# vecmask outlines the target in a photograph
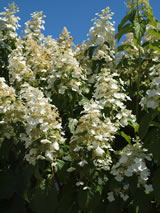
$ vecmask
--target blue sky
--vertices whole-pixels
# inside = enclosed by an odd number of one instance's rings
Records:
[[[46,21],[44,35],[52,35],[53,38],[57,38],[65,25],[75,39],[75,44],[82,43],[82,41],[87,39],[87,34],[89,29],[92,25],[91,19],[95,18],[95,13],[99,12],[108,6],[110,7],[111,11],[115,13],[113,19],[116,23],[116,28],[119,23],[126,13],[126,8],[124,2],[127,0],[78,0],[80,1],[74,0],[13,0],[20,9],[18,15],[21,19],[21,23],[23,29],[24,27],[24,22],[28,20],[32,12],[39,11],[43,11],[46,16],[45,21]],[[150,0],[150,3],[153,9],[154,14],[159,20],[160,14],[160,0]],[[12,0],[0,0],[0,11],[2,11],[3,7],[7,7],[8,3],[12,3]]]

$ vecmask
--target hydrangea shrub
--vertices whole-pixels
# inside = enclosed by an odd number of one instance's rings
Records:
[[[148,0],[128,0],[126,4],[128,11],[125,17],[120,21],[117,34],[112,19],[113,14],[108,7],[104,9],[92,20],[93,24],[88,33],[88,39],[80,45],[75,45],[69,31],[65,27],[57,40],[50,36],[45,37],[42,32],[45,22],[43,12],[35,12],[31,14],[31,19],[25,23],[25,28],[20,37],[16,31],[20,26],[18,22],[20,18],[15,15],[19,10],[13,3],[0,14],[0,212],[5,213],[11,212],[20,213],[103,213],[110,212],[133,213],[145,213],[160,212],[160,124],[160,23],[154,16]]]

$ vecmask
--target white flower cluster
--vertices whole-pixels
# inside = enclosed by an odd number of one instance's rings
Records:
[[[130,110],[126,109],[126,107],[124,103],[126,100],[130,100],[128,96],[124,93],[124,90],[122,85],[124,84],[122,80],[120,79],[119,78],[119,82],[115,79],[119,76],[116,73],[112,74],[109,68],[103,68],[100,74],[97,76],[96,81],[95,88],[94,97],[102,103],[104,107],[110,108],[110,115],[109,115],[111,119],[114,123],[117,128],[120,126],[124,127],[124,126],[128,125],[128,123],[129,119],[133,121],[135,120],[135,118],[132,114]]]
[[[83,166],[88,163],[87,160],[87,156],[86,152],[91,152],[92,154],[92,159],[95,165],[96,166],[103,169],[109,169],[109,167],[112,161],[110,155],[110,151],[114,151],[113,150],[110,143],[114,137],[114,135],[117,129],[116,129],[112,123],[109,118],[102,117],[101,110],[103,108],[99,102],[91,100],[90,102],[85,104],[83,113],[82,117],[80,118],[78,122],[77,127],[71,139],[70,146],[71,156],[76,159],[80,160],[79,165]]]
[[[115,28],[113,27],[113,23],[108,20],[112,19],[113,13],[110,13],[110,10],[108,6],[107,8],[103,9],[101,14],[96,13],[96,15],[99,17],[93,19],[94,23],[94,26],[91,27],[88,35],[92,37],[86,41],[89,46],[94,44],[97,45],[103,45],[106,40],[111,46],[114,46],[115,44],[115,40],[113,39],[115,32]]]
[[[53,56],[56,48],[56,41],[50,37],[46,38],[41,34],[40,30],[43,29],[43,22],[44,24],[42,12],[32,14],[32,19],[26,23],[26,27],[24,36],[22,39],[20,38],[17,39],[16,47],[11,53],[9,57],[9,66],[10,82],[16,87],[20,87],[24,82],[28,82],[30,85],[41,88],[43,90],[48,89],[47,81],[47,77],[50,73],[52,69],[53,65],[52,54]],[[43,83],[43,88],[42,86]]]
[[[45,29],[44,26],[45,21],[42,19],[46,16],[44,16],[42,11],[38,12],[35,12],[31,14],[31,20],[30,20],[25,23],[26,27],[24,31],[25,33],[25,37],[41,40],[43,39],[43,35],[41,33],[41,29],[43,30]]]
[[[19,17],[15,16],[15,13],[19,12],[19,11],[18,7],[17,9],[14,3],[13,2],[10,6],[9,4],[9,9],[4,7],[5,11],[0,13],[0,15],[3,17],[0,17],[0,31],[3,32],[3,36],[0,37],[0,40],[3,41],[10,39],[16,39],[17,37],[16,29],[17,29],[21,26],[18,23],[18,22],[20,19]]]
[[[80,94],[88,92],[86,84],[86,71],[80,67],[80,65],[74,54],[72,38],[70,37],[68,32],[65,27],[58,41],[58,42],[50,37],[44,38],[43,42],[37,42],[32,35],[30,37],[31,32],[27,34],[23,39],[18,39],[16,49],[10,54],[9,61],[9,68],[10,80],[12,84],[16,84],[16,88],[25,82],[27,82],[33,86],[38,87],[44,91],[46,95],[50,97],[53,93],[57,93],[64,94],[66,90],[71,90],[79,93]],[[60,82],[57,84],[56,82]]]
[[[14,106],[12,106],[12,102],[13,104],[15,100],[15,90],[11,87],[10,87],[5,83],[5,79],[4,78],[0,78],[0,113],[6,113],[8,111],[12,110]]]
[[[160,105],[160,64],[156,65],[154,65],[151,69],[152,72],[150,74],[152,80],[151,81],[149,87],[151,89],[147,90],[146,95],[143,99],[142,97],[140,104],[141,104],[143,108],[144,107],[155,109],[159,107]]]
[[[20,93],[20,97],[22,101],[25,106],[26,110],[24,118],[26,125],[25,123],[26,134],[21,134],[21,140],[25,141],[25,146],[28,151],[25,157],[27,161],[35,166],[36,160],[40,159],[44,159],[49,160],[52,164],[59,155],[60,145],[64,143],[64,139],[62,135],[63,134],[61,130],[62,129],[60,121],[58,121],[59,116],[54,106],[48,103],[48,99],[44,98],[43,93],[39,89],[32,87],[27,84],[23,84]]]
[[[150,174],[150,170],[147,167],[145,162],[146,160],[150,161],[152,159],[145,153],[147,150],[142,148],[142,143],[141,145],[138,141],[136,144],[132,145],[130,144],[125,147],[119,154],[120,154],[120,158],[118,162],[114,165],[112,166],[111,171],[110,173],[114,175],[115,180],[122,183],[122,187],[118,186],[118,188],[115,188],[114,191],[108,192],[107,197],[107,199],[110,201],[108,202],[112,202],[116,199],[115,196],[120,196],[125,202],[129,197],[128,192],[129,186],[130,186],[128,181],[127,183],[127,177],[132,177],[130,176],[136,175],[138,179],[137,178],[138,182],[136,187],[138,187],[142,186],[146,192],[152,192],[153,190],[152,184],[148,184],[147,182],[149,179]]]
[[[121,125],[123,127],[127,125],[129,120],[135,121],[135,117],[133,116],[131,111],[127,109],[124,103],[128,100],[130,100],[128,96],[125,93],[124,87],[124,83],[119,77],[115,68],[115,53],[114,49],[115,45],[114,31],[113,24],[109,20],[113,15],[107,7],[105,10],[102,10],[102,14],[99,15],[99,19],[94,19],[96,20],[94,24],[95,26],[91,28],[90,33],[92,37],[89,41],[91,46],[99,45],[94,54],[93,55],[92,59],[96,61],[99,60],[103,60],[103,64],[100,71],[99,75],[91,73],[91,77],[89,80],[90,83],[95,83],[94,87],[96,88],[94,92],[93,97],[101,103],[103,107],[110,108],[110,114],[107,115],[115,125],[118,129]],[[101,33],[104,33],[103,40],[102,44],[97,43],[96,36],[100,38]]]
[[[88,83],[92,84],[96,82],[96,75],[98,74],[95,74],[93,69],[94,65],[93,64],[101,61],[104,64],[108,67],[112,66],[113,61],[115,52],[114,53],[113,49],[115,46],[115,40],[114,33],[115,35],[115,30],[113,26],[114,24],[108,20],[112,19],[112,17],[113,13],[110,13],[110,9],[107,7],[106,9],[102,10],[102,14],[95,14],[99,17],[94,19],[93,18],[94,24],[95,25],[91,27],[88,36],[90,36],[87,41],[83,43],[80,49],[85,55],[85,52],[91,48],[93,48],[92,59],[88,56],[84,57],[84,55],[78,54],[79,57],[83,67],[87,70],[88,79]]]
[[[25,45],[24,52],[25,52],[24,54],[26,58],[26,62],[28,67],[31,69],[34,74],[34,78],[36,79],[36,82],[32,81],[29,83],[35,86],[39,86],[43,84],[47,81],[47,77],[51,71],[53,64],[50,50],[47,49],[43,43],[36,43],[38,42],[31,38],[27,38],[27,44]],[[26,41],[23,42],[26,43]]]
[[[14,130],[14,126],[16,126],[16,122],[18,121],[22,121],[23,120],[24,108],[20,101],[16,99],[16,97],[15,90],[7,85],[4,78],[0,78],[0,119],[0,127],[1,137],[6,138],[10,138],[15,136],[15,139],[18,140],[16,137],[16,134]]]
[[[50,55],[55,52],[54,51],[53,45],[49,45],[55,43],[53,39],[46,38],[44,42],[48,42],[46,47],[44,43],[42,43],[35,41],[32,37],[28,37],[24,39],[18,38],[17,40],[16,47],[11,53],[9,57],[9,64],[8,69],[9,67],[10,83],[15,86],[19,88],[24,82],[28,82],[31,86],[40,87],[43,83],[44,87],[40,88],[44,90],[48,88],[47,82],[47,78],[51,71],[53,66],[52,56]]]
[[[133,7],[137,8],[139,6],[143,6],[143,10],[146,6],[150,6],[149,1],[150,0],[129,0],[126,4],[127,7],[130,8],[135,8]]]
[[[114,59],[114,54],[116,53],[112,50],[115,46],[115,40],[114,33],[115,35],[115,30],[113,26],[114,24],[108,20],[112,19],[112,17],[113,13],[110,13],[110,10],[111,9],[107,8],[103,10],[101,14],[95,14],[99,16],[98,17],[94,19],[93,18],[94,24],[90,29],[88,36],[89,36],[88,40],[83,42],[81,46],[77,46],[75,53],[78,60],[80,61],[81,67],[86,70],[89,84],[94,84],[96,81],[96,73],[93,72],[95,71],[93,68],[98,61],[103,61],[103,65],[104,64],[110,67],[110,66]],[[89,53],[88,55],[86,54]]]
[[[57,93],[64,94],[66,90],[70,90],[75,91],[81,94],[81,93],[85,92],[86,82],[85,84],[86,76],[86,71],[81,68],[80,65],[75,56],[75,54],[72,46],[73,46],[72,38],[66,28],[64,28],[57,43],[54,43],[55,47],[55,51],[52,55],[53,65],[50,75],[48,77],[48,84],[49,84],[48,88],[53,88],[51,89],[55,91],[58,89]],[[57,80],[58,81],[59,81],[58,85],[55,85]]]
[[[142,145],[138,142],[133,145],[129,144],[118,154],[120,154],[120,158],[118,162],[114,165],[113,166],[110,173],[114,175],[116,180],[120,182],[126,177],[130,177],[134,175],[134,174],[138,176],[138,182],[137,186],[141,185],[145,186],[146,183],[149,178],[150,174],[150,172],[146,165],[145,161],[148,160],[150,161],[152,159],[144,152],[148,151],[146,149],[142,149]]]
[[[22,85],[19,97],[19,99],[16,98],[15,90],[11,87],[6,84],[4,78],[0,78],[0,116],[1,114],[0,126],[1,138],[9,138],[14,137],[14,142],[25,142],[25,147],[27,151],[25,157],[28,162],[34,165],[38,159],[44,160],[45,159],[51,162],[54,167],[56,160],[60,155],[61,146],[63,146],[65,139],[64,140],[61,124],[58,113],[55,107],[48,103],[48,99],[45,98],[43,94],[39,89],[32,87],[27,83]],[[17,133],[16,126],[21,124],[16,122],[21,122],[22,128],[23,126],[22,132]]]
[[[108,198],[109,202],[113,202],[115,199],[115,193],[116,195],[117,197],[119,195],[125,202],[129,197],[129,196],[123,192],[116,193],[110,192],[107,193],[107,200]]]
[[[125,53],[126,52],[123,52],[119,53],[123,55],[123,57],[128,58],[133,57],[133,55],[137,57],[139,57],[139,51],[141,51],[141,53],[144,53],[144,51],[141,47],[138,51],[138,49],[134,42],[134,34],[132,33],[128,33],[124,36],[127,37],[122,41],[122,45],[128,45],[127,53],[128,52],[127,56]],[[132,48],[128,48],[130,47],[132,47]]]
[[[94,83],[95,90],[93,94],[95,100],[91,99],[89,102],[84,104],[84,109],[82,117],[79,119],[77,127],[71,139],[71,153],[72,157],[79,160],[79,165],[83,166],[88,163],[87,160],[87,156],[84,156],[84,153],[91,152],[92,154],[92,159],[94,163],[97,168],[109,169],[109,167],[112,162],[110,152],[113,151],[111,144],[113,138],[119,128],[128,125],[128,119],[135,119],[131,112],[132,111],[127,110],[124,102],[130,99],[125,93],[123,88],[124,82],[120,79],[118,79],[119,75],[115,73],[114,62],[115,58],[114,43],[114,30],[112,24],[107,20],[112,18],[108,8],[106,10],[102,11],[102,15],[99,15],[100,19],[96,19],[95,25],[92,29],[92,38],[87,42],[91,46],[99,45],[92,57],[93,61],[104,59],[104,63],[101,69],[99,74],[93,74],[93,70],[88,70],[88,74],[92,77],[89,80],[90,83]],[[100,33],[105,31],[104,39],[102,43],[97,43],[97,35],[100,40]],[[105,108],[109,108],[109,114],[102,114],[102,112]],[[87,48],[87,44],[83,44],[83,47]],[[110,47],[104,42],[107,41],[110,45]],[[104,26],[106,27],[104,31]]]
[[[33,81],[34,79],[34,74],[32,70],[31,71],[31,66],[28,65],[26,61],[26,58],[23,52],[24,52],[24,48],[23,41],[19,38],[18,37],[16,46],[17,45],[16,49],[13,50],[9,56],[9,64],[8,69],[9,67],[10,82],[13,86],[16,82],[16,85],[17,87],[19,83],[19,87],[23,82],[29,81]]]
[[[108,46],[107,44],[103,44],[102,46],[98,47],[96,51],[95,52],[95,53],[92,58],[96,61],[97,60],[103,60],[106,64],[107,62],[107,66],[109,66],[109,67],[113,65],[111,63],[114,61],[115,57],[114,58],[115,51]]]

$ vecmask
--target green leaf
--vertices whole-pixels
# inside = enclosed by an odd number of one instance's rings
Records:
[[[137,181],[137,176],[133,175],[133,176],[128,178],[129,188],[130,193],[133,195],[136,193],[137,189],[136,185],[137,187],[137,183],[138,179]]]
[[[89,55],[90,59],[91,59],[94,53],[94,52],[98,46],[92,46],[90,47],[86,50],[84,54],[87,55]]]
[[[62,169],[65,163],[63,160],[58,159],[56,160],[57,162],[57,167],[58,169]]]
[[[58,202],[57,195],[58,197],[57,192],[53,183],[48,183],[50,184],[47,184],[45,189],[43,191],[39,186],[36,190],[33,195],[31,202],[31,207],[34,212],[39,213],[52,213],[56,210]]]
[[[8,211],[6,212],[9,213],[14,213],[12,212],[21,213],[27,213],[25,203],[23,199],[15,195],[13,200],[9,202],[11,203]]]
[[[77,196],[78,202],[78,204],[81,210],[84,210],[86,206],[87,200],[87,190],[80,190],[78,193],[78,198]]]
[[[140,41],[145,32],[146,28],[146,23],[144,22],[139,23],[139,22],[135,20],[134,23],[134,33],[137,40]]]
[[[133,128],[135,133],[138,133],[139,129],[139,124],[135,122],[134,123],[130,122],[129,125]]]
[[[88,197],[87,202],[87,212],[93,212],[94,208],[95,210],[96,208],[99,204],[101,199],[101,193],[97,191],[92,189],[93,190],[88,191],[88,195],[87,193]]]
[[[149,31],[148,29],[148,34],[158,39],[160,39],[160,33],[154,30],[155,29],[150,29]]]
[[[118,31],[120,31],[124,24],[128,21],[134,22],[133,21],[134,19],[136,14],[136,10],[130,10],[127,14],[122,20],[120,24],[118,26]]]
[[[122,131],[120,132],[122,133],[120,133],[123,138],[129,143],[131,143],[131,136],[129,136]]]
[[[116,200],[111,203],[108,204],[106,208],[107,209],[106,213],[115,213],[122,212],[123,201],[118,197],[116,197]]]
[[[139,206],[136,206],[136,213],[139,213]]]
[[[96,75],[97,74],[101,71],[101,68],[105,61],[106,60],[102,59],[100,60],[94,60],[92,64],[92,69]]]
[[[10,199],[15,193],[23,197],[27,188],[28,185],[33,172],[33,167],[29,165],[25,166],[23,164],[23,170],[22,168],[20,169],[17,168],[15,171],[9,170],[5,170],[1,172],[0,173],[0,199]],[[27,201],[27,196],[26,199]]]
[[[4,36],[1,30],[0,32],[0,41]]]
[[[132,10],[130,10],[129,13],[129,19],[132,24],[133,24],[134,20],[136,16],[137,11],[134,9]]]
[[[75,201],[72,205],[72,206],[69,211],[68,213],[76,213],[74,212],[79,213],[83,213],[79,210],[81,209],[78,209],[78,206]]]
[[[156,45],[150,43],[149,46],[149,48],[154,50],[158,52],[159,54],[160,52],[160,47],[159,47]]]
[[[134,196],[134,205],[136,208],[136,212],[141,213],[149,213],[152,206],[150,202],[149,196],[146,195],[148,194],[145,194],[144,190],[140,189],[137,189],[137,190]]]
[[[149,152],[151,152],[153,155],[154,160],[158,161],[160,165],[160,156],[159,152],[160,148],[160,130],[159,128],[155,128],[151,130],[150,131],[147,135],[146,135],[144,143],[145,143],[145,145]]]
[[[150,42],[145,40],[143,44],[142,45],[143,48],[147,48],[148,49]]]
[[[82,106],[88,103],[89,103],[89,102],[88,98],[87,98],[83,96],[81,100],[79,101],[79,105]]]
[[[133,29],[132,24],[126,24],[126,25],[122,27],[120,31],[116,34],[115,38],[119,41],[124,34],[131,32],[133,32]]]
[[[9,170],[7,171],[0,172],[0,199],[10,199],[13,195],[15,191],[16,193],[16,178],[13,172]]]
[[[118,45],[117,52],[120,51],[126,51],[130,49],[134,49],[135,48],[131,45],[120,45],[119,47]]]
[[[73,205],[73,200],[75,197],[75,193],[74,189],[75,190],[72,186],[74,186],[71,184],[75,184],[73,182],[73,180],[69,179],[66,185],[63,186],[63,188],[62,193],[60,198],[62,199],[58,202],[58,204],[57,213],[66,213],[70,212],[71,209]]]
[[[13,141],[11,140],[4,140],[0,148],[0,158],[1,162],[3,162],[9,159],[9,156],[11,151],[13,147]]]
[[[150,7],[145,7],[144,11],[145,10],[144,14],[143,12],[143,17],[145,17],[149,19],[151,23],[152,22],[155,21],[155,17],[153,17],[153,11],[151,7],[149,6]]]
[[[60,79],[56,79],[54,82],[54,86],[57,91],[58,89],[59,84],[60,86],[61,80]]]
[[[23,196],[25,192],[27,189],[27,187],[30,182],[31,176],[32,178],[33,170],[33,166],[29,165],[25,165],[27,166],[23,166],[23,169],[19,169],[18,171],[18,168],[15,172],[15,176],[16,188],[17,195],[18,194],[21,196]],[[27,196],[26,199],[27,201]]]
[[[157,113],[153,112],[149,112],[151,113],[147,113],[142,119],[140,123],[139,130],[139,135],[142,140],[144,139],[142,138],[144,138],[146,134],[153,119],[156,117]]]
[[[120,24],[118,26],[118,33],[120,31],[124,24],[128,21],[129,21],[129,14],[127,14],[122,20]]]
[[[158,22],[157,25],[157,31],[160,32],[160,22]]]
[[[160,123],[153,121],[151,122],[151,126],[154,126],[160,128]]]
[[[67,119],[69,120],[68,126],[71,133],[73,134],[75,130],[75,119],[71,118]]]
[[[72,102],[73,98],[73,97],[72,93],[68,92],[67,94],[69,102]]]
[[[155,199],[159,205],[160,203],[160,169],[158,169],[153,175],[153,180],[152,178],[153,183],[154,193],[153,191],[155,198]]]

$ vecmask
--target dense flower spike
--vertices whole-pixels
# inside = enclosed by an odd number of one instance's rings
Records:
[[[15,12],[16,14],[19,10],[20,9],[16,8],[15,4],[13,2],[10,6],[9,4],[9,9],[7,8],[5,8],[5,11],[0,13],[0,15],[3,17],[0,17],[0,31],[2,34],[0,38],[0,41],[4,41],[10,39],[17,39],[17,35],[16,30],[17,29],[21,26],[18,23],[18,22],[20,19],[19,17],[15,16]]]
[[[114,55],[114,53],[113,49],[116,45],[114,36],[115,32],[114,23],[113,23],[108,20],[112,19],[112,17],[113,13],[110,13],[110,9],[108,7],[101,11],[101,14],[96,13],[98,14],[95,15],[99,16],[91,21],[94,21],[93,25],[90,29],[89,33],[88,34],[88,40],[83,42],[83,43],[80,47],[76,48],[76,51],[75,51],[77,59],[79,60],[82,67],[87,71],[88,83],[91,84],[95,83],[96,79],[96,74],[94,73],[93,66],[94,68],[96,62],[101,61],[106,62],[110,67],[110,62],[112,63]],[[89,56],[85,54],[90,51]]]
[[[64,28],[61,35],[60,36],[58,42],[54,42],[55,48],[52,58],[53,62],[53,66],[47,81],[48,81],[49,87],[50,88],[55,92],[59,93],[60,94],[64,94],[66,90],[71,90],[76,92],[80,94],[87,92],[86,83],[85,84],[86,76],[86,71],[80,67],[80,65],[75,56],[73,45],[72,38],[66,28]],[[56,81],[57,82],[58,80],[59,84],[57,85]]]
[[[149,88],[146,93],[146,97],[144,97],[142,98],[140,104],[143,106],[141,107],[147,106],[145,107],[155,109],[160,107],[160,64],[156,64],[158,65],[155,65],[149,69],[153,72],[150,73],[150,78],[152,79],[149,85]]]
[[[19,38],[17,41],[17,48],[14,50],[12,52],[9,57],[9,67],[10,81],[13,85],[16,84],[16,86],[21,85],[23,82],[28,81],[32,82],[35,78],[33,71],[32,71],[30,66],[27,63],[26,58],[23,52],[24,52],[24,45],[23,41]]]
[[[31,20],[30,20],[25,23],[26,27],[24,33],[25,33],[25,37],[30,38],[32,38],[36,40],[41,40],[43,39],[43,35],[41,33],[41,29],[43,30],[45,29],[44,26],[45,21],[42,19],[46,16],[44,16],[42,11],[40,12],[35,12],[31,14]]]
[[[115,177],[116,180],[120,182],[121,181],[125,178],[123,177],[130,177],[134,175],[135,174],[137,174],[138,178],[138,184],[140,184],[145,185],[150,176],[150,172],[146,165],[145,161],[147,160],[151,160],[151,158],[144,152],[148,150],[142,149],[142,145],[138,142],[133,145],[128,145],[118,154],[120,154],[120,158],[117,164],[113,165],[111,172]]]
[[[27,84],[23,84],[20,93],[20,97],[26,108],[26,113],[24,117],[26,124],[26,135],[22,133],[21,137],[25,142],[25,146],[28,151],[25,157],[27,161],[34,165],[38,159],[44,159],[49,160],[52,164],[59,155],[60,145],[64,143],[64,139],[62,135],[61,128],[62,130],[61,124],[58,120],[59,116],[56,109],[53,105],[49,104],[47,99],[46,99],[41,91]]]
[[[9,87],[5,82],[5,79],[4,78],[0,78],[0,85],[1,97],[0,95],[1,101],[1,109],[0,107],[1,113],[4,113],[12,109],[11,103],[12,104],[15,100],[15,93],[14,89]]]
[[[115,31],[115,28],[113,26],[114,24],[108,20],[112,19],[113,13],[110,13],[110,11],[109,6],[101,11],[101,14],[96,13],[96,15],[99,17],[92,20],[93,22],[94,20],[94,26],[90,28],[88,36],[90,36],[92,37],[87,40],[87,43],[89,46],[94,44],[97,45],[103,45],[106,41],[113,47],[115,44],[115,40],[113,39]]]
[[[95,166],[99,167],[103,169],[109,169],[110,166],[112,161],[110,155],[110,151],[113,151],[111,144],[111,142],[117,129],[114,126],[111,122],[109,118],[102,117],[101,110],[103,107],[99,102],[91,100],[90,102],[84,105],[84,109],[82,117],[79,119],[77,127],[71,139],[70,145],[71,149],[71,155],[74,159],[79,160],[79,164],[82,166],[86,164],[83,164],[83,162],[87,163],[87,152],[91,152],[92,154],[92,159],[94,162]]]
[[[133,116],[130,110],[126,109],[124,102],[131,99],[125,94],[123,87],[124,83],[120,78],[118,83],[117,79],[119,75],[115,73],[113,74],[111,73],[111,69],[109,68],[103,68],[101,72],[97,77],[96,79],[97,79],[95,86],[95,90],[94,97],[102,103],[104,108],[105,107],[110,108],[110,113],[109,115],[111,119],[116,127],[123,126],[127,126],[129,120],[133,120],[134,123],[135,119],[134,114]]]
[[[119,189],[115,189],[115,191],[111,192],[108,193],[108,197],[107,198],[110,202],[114,201],[116,196],[120,196],[124,201],[128,200],[129,196],[128,193],[130,192],[128,191],[130,186],[128,180],[127,182],[127,178],[129,178],[133,176],[136,177],[137,175],[137,186],[134,187],[140,188],[142,186],[147,192],[148,193],[153,191],[153,189],[152,184],[148,183],[147,182],[151,173],[149,169],[147,168],[146,161],[150,161],[152,160],[150,156],[146,153],[144,153],[148,151],[144,148],[142,148],[142,144],[137,141],[134,142],[137,142],[133,145],[130,144],[126,146],[123,150],[119,152],[120,158],[118,162],[112,166],[111,172],[114,176],[115,180],[121,184],[121,188],[119,184]]]
[[[27,41],[27,45],[25,45],[24,50],[25,53],[24,53],[26,60],[27,65],[32,71],[34,75],[34,79],[31,79],[30,80],[30,84],[35,86],[39,86],[39,88],[42,83],[43,85],[46,80],[47,82],[47,77],[48,75],[51,71],[53,64],[51,58],[51,54],[49,50],[45,47],[43,43],[36,43],[38,42],[31,38],[27,38],[26,42],[25,40],[23,41],[24,45]],[[33,80],[36,79],[36,82]]]
[[[1,118],[0,125],[1,139],[14,137],[16,142],[17,141],[19,140],[16,136],[16,131],[15,126],[16,128],[16,122],[23,122],[23,117],[25,108],[24,108],[22,104],[16,97],[15,91],[14,88],[8,86],[6,83],[4,78],[0,78],[0,112]]]

